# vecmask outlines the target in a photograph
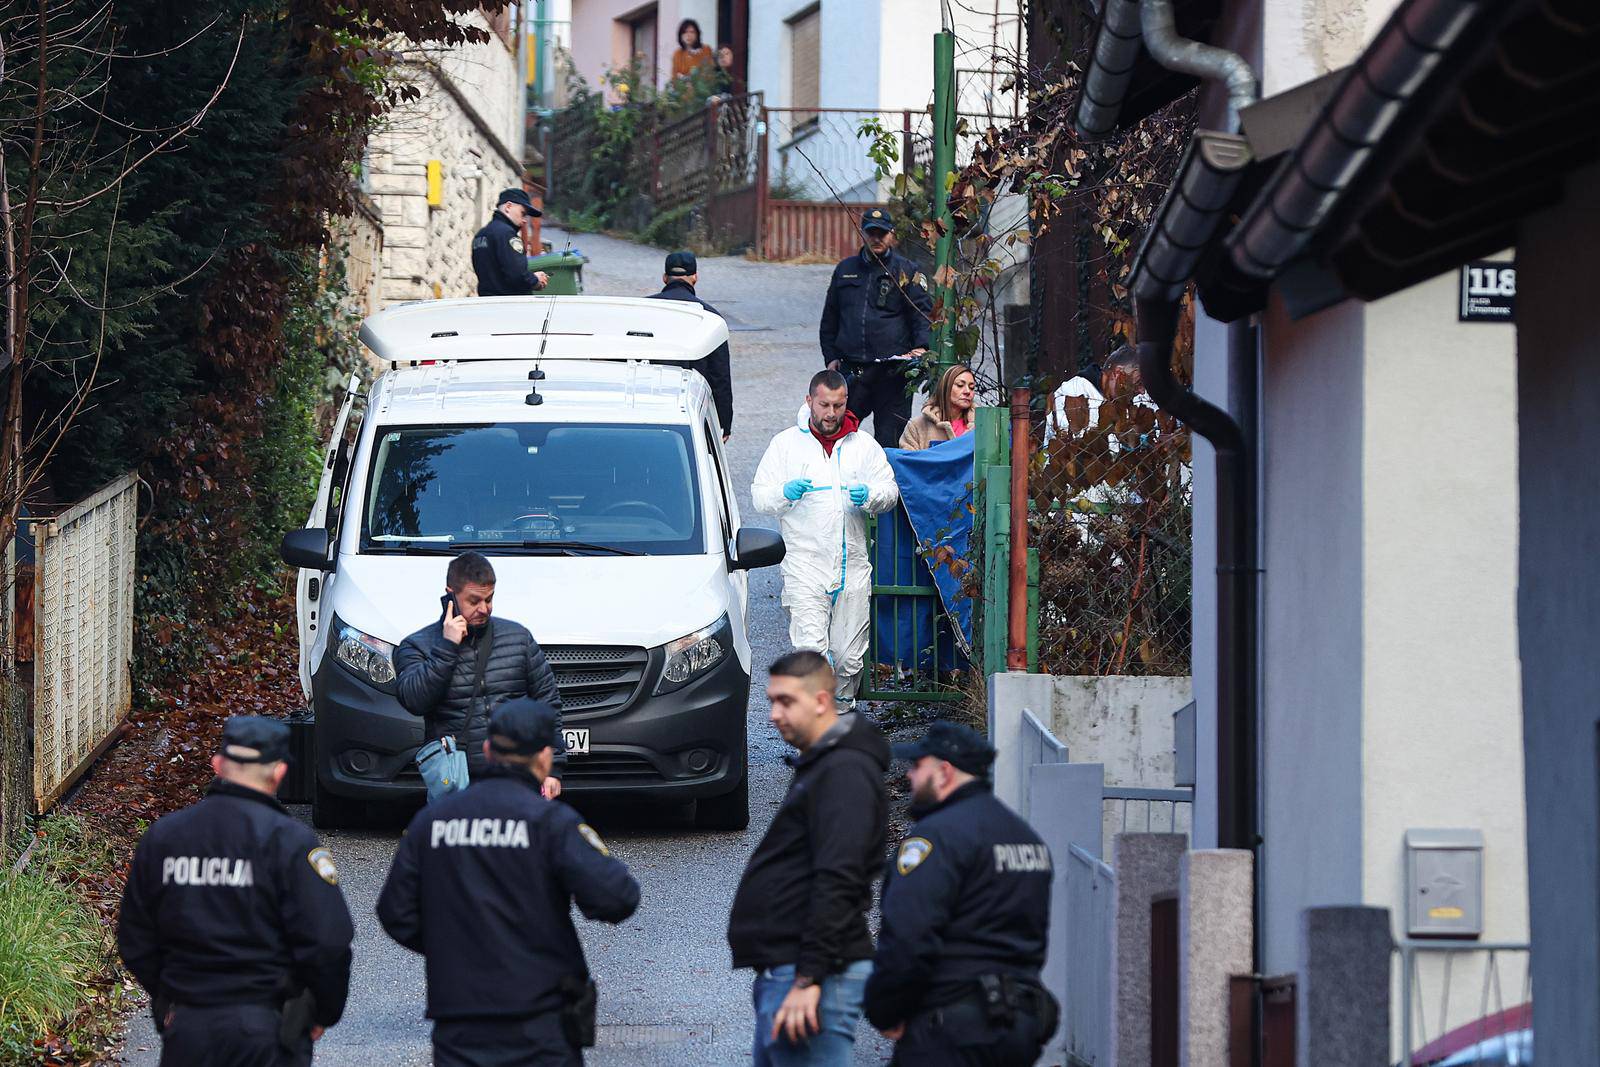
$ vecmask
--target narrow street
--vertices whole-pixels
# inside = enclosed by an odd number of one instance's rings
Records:
[[[586,1059],[592,1065],[738,1064],[750,1060],[750,972],[731,972],[724,936],[725,919],[742,867],[778,804],[788,777],[784,745],[767,719],[764,666],[788,648],[776,568],[751,576],[749,625],[755,665],[749,714],[752,825],[742,835],[691,831],[681,813],[623,809],[590,811],[594,824],[643,885],[639,913],[618,928],[578,922],[601,993],[599,1043]],[[702,258],[700,294],[725,314],[731,330],[736,417],[729,452],[745,525],[776,525],[750,508],[749,483],[768,440],[794,417],[810,374],[820,367],[815,331],[830,270],[829,266],[782,266],[731,257]],[[345,1020],[319,1043],[317,1061],[347,1067],[428,1064],[430,1026],[423,1018],[424,979],[421,959],[389,941],[374,918],[373,907],[393,853],[396,831],[324,834],[340,868],[342,883],[356,923],[355,968]],[[591,259],[585,271],[586,293],[614,295],[644,294],[659,288],[664,251],[601,236],[574,234],[570,242]],[[124,1063],[154,1065],[160,1048],[146,1013],[131,1019]],[[874,1065],[887,1061],[890,1045],[862,1023],[855,1062]],[[548,227],[544,237],[560,250],[569,237]]]

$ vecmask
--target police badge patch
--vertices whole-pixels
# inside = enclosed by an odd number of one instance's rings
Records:
[[[522,240],[520,236],[513,236],[507,240],[511,248],[518,254],[524,254],[525,250]]]
[[[330,851],[326,848],[320,847],[308,853],[307,859],[317,875],[330,885],[335,886],[339,884],[338,873]]]
[[[609,849],[595,830],[586,823],[580,823],[577,828],[578,832],[588,844],[603,855],[609,856]]]
[[[896,869],[901,876],[907,875],[923,862],[932,853],[933,845],[929,840],[921,837],[912,837],[904,840],[899,849],[896,860]]]

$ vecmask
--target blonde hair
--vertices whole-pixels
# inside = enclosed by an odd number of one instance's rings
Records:
[[[950,402],[955,383],[961,374],[972,374],[976,385],[976,375],[968,365],[958,363],[947,368],[939,378],[933,394],[933,402],[943,421],[949,421],[952,415]],[[976,394],[973,401],[976,407]]]

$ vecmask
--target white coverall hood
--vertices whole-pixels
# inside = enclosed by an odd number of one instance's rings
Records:
[[[787,551],[781,567],[783,578],[782,603],[790,612],[790,641],[794,648],[822,652],[834,664],[840,697],[853,698],[867,652],[871,581],[865,515],[885,513],[899,502],[898,490],[882,447],[868,434],[853,430],[835,443],[830,457],[810,430],[808,407],[802,405],[796,424],[775,436],[762,458],[752,485],[752,502],[757,511],[778,516]],[[793,479],[811,479],[812,490],[793,503],[784,496],[782,487]],[[863,508],[850,503],[849,487],[864,484],[869,492]]]

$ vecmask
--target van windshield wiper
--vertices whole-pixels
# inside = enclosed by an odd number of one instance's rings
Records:
[[[457,542],[456,549],[467,547],[499,550],[518,549],[529,552],[549,551],[575,555],[595,553],[624,556],[641,556],[645,553],[622,548],[579,541],[565,540],[526,539],[520,542],[512,541]]]

